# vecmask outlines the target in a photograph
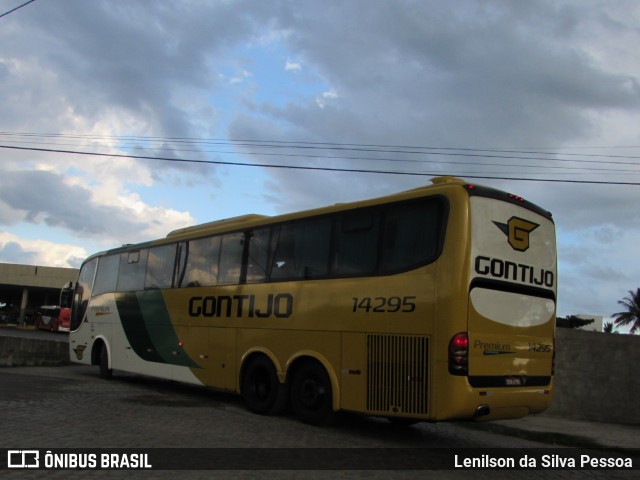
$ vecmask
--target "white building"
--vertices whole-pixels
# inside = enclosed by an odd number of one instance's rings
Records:
[[[581,327],[578,327],[577,329],[589,331],[593,331],[602,332],[603,330],[603,316],[592,315],[586,314],[577,314],[576,317],[583,320],[594,320],[593,322]]]

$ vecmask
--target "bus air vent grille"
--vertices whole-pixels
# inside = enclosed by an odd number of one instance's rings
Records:
[[[428,338],[423,336],[409,336],[369,334],[367,338],[367,360],[368,366],[367,389],[367,410],[373,413],[426,415],[428,399]]]

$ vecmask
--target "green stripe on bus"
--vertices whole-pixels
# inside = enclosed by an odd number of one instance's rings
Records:
[[[136,354],[144,360],[154,362],[165,363],[162,358],[156,350],[150,337],[149,336],[135,292],[122,292],[114,294],[118,311],[126,337],[130,345]]]
[[[116,303],[126,337],[134,352],[145,361],[192,367],[199,367],[179,345],[179,340],[171,323],[161,291],[157,290],[148,290],[136,292],[121,292],[115,294]]]
[[[166,363],[189,367],[199,367],[189,356],[179,344],[180,341],[172,324],[161,290],[155,289],[135,292],[136,294],[144,322],[153,344],[158,352]]]

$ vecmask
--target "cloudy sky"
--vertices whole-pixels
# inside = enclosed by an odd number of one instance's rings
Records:
[[[503,1],[367,0],[322,1],[232,0],[38,0],[0,18],[0,262],[77,267],[85,256],[98,250],[164,236],[171,229],[247,213],[275,214],[386,194],[422,185],[438,174],[458,175],[519,194],[553,212],[557,227],[559,248],[559,315],[586,313],[608,316],[619,310],[617,301],[640,286],[640,48],[640,4],[634,0],[507,2]],[[236,166],[237,163],[330,168],[334,171]],[[25,0],[0,0],[0,14],[23,4]],[[183,160],[179,162],[125,157],[129,155]],[[408,175],[369,173],[361,170],[412,173]]]

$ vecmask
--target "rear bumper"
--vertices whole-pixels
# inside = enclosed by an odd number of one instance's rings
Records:
[[[456,377],[449,375],[444,364],[439,369],[438,375],[448,375],[447,382],[439,382],[442,387],[435,392],[435,407],[432,412],[436,420],[472,419],[479,421],[485,421],[520,418],[530,414],[540,413],[549,407],[552,401],[553,381],[547,386],[474,388],[470,385],[467,377]]]

